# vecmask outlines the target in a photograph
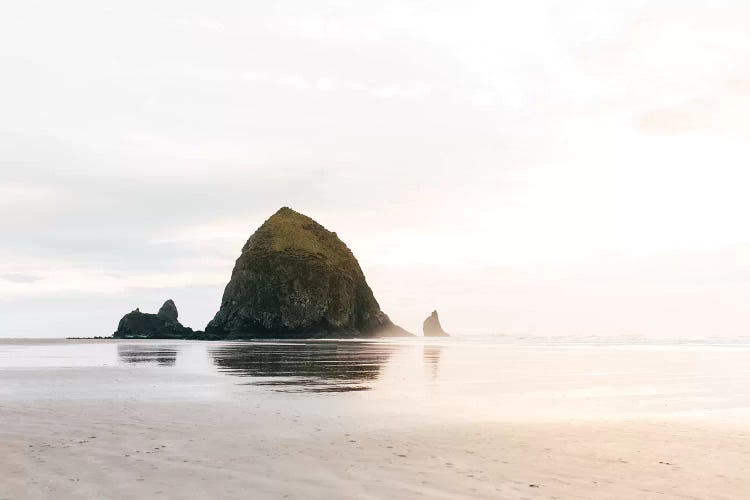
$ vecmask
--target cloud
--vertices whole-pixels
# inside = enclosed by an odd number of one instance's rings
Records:
[[[229,264],[225,262],[219,267],[212,266],[210,261],[203,260],[191,262],[181,259],[179,269],[172,269],[165,272],[152,271],[148,272],[126,270],[100,269],[48,263],[38,267],[38,274],[15,273],[6,273],[0,276],[0,297],[21,297],[54,296],[72,292],[79,293],[93,293],[117,295],[136,289],[180,288],[210,286],[220,290],[226,282],[229,272],[226,268]],[[194,270],[190,270],[192,264]],[[199,267],[194,266],[199,263]]]
[[[309,82],[298,75],[284,75],[279,78],[279,83],[282,85],[298,89],[307,89],[311,86]]]
[[[335,89],[337,85],[332,79],[328,78],[319,78],[315,85],[318,90],[326,91],[330,91]]]
[[[430,85],[423,83],[417,83],[415,84],[406,86],[404,85],[391,85],[379,88],[373,90],[373,94],[378,97],[387,98],[423,98],[429,96],[432,91],[432,87]]]
[[[497,93],[493,91],[483,90],[479,90],[467,94],[468,99],[474,104],[480,107],[494,107],[497,103]]]
[[[57,193],[53,186],[48,187],[30,184],[16,183],[9,183],[7,184],[0,184],[0,206],[5,205],[18,207],[22,204],[35,203],[53,199]]]
[[[750,76],[744,78],[736,77],[729,80],[719,87],[715,93],[696,97],[676,105],[650,111],[639,118],[638,125],[646,134],[659,134],[668,135],[695,132],[738,132],[750,136],[750,126],[746,118],[750,112]]]
[[[225,27],[223,23],[217,19],[206,16],[198,15],[182,17],[167,20],[167,24],[172,24],[181,29],[190,31],[209,32],[220,32],[225,30]]]
[[[31,274],[19,273],[5,273],[0,275],[0,279],[14,283],[33,283],[38,281],[42,279],[41,277]]]

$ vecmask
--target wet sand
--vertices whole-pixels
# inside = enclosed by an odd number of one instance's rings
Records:
[[[735,364],[747,358],[747,349],[675,348],[643,349],[572,347],[463,347],[459,345],[380,344],[367,346],[267,346],[121,342],[113,344],[38,346],[13,345],[0,354],[0,499],[35,498],[378,498],[637,499],[661,498],[743,499],[750,490],[750,427],[745,417],[747,396],[725,377],[744,374]],[[487,351],[496,362],[465,374],[467,359],[476,365]],[[664,375],[645,390],[641,378],[658,374]],[[629,354],[640,361],[638,371],[628,360]],[[546,375],[536,373],[541,364],[550,366]]]

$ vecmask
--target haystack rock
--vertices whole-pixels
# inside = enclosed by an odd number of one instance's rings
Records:
[[[184,326],[179,323],[177,308],[171,299],[165,302],[156,314],[142,312],[137,308],[133,311],[127,314],[120,320],[117,330],[113,336],[116,338],[157,338],[170,339],[185,338],[194,334],[193,330]]]
[[[437,311],[433,311],[429,317],[423,322],[423,332],[425,337],[450,337],[442,328],[439,319]]]
[[[408,332],[393,324],[381,310],[356,259],[350,250],[337,236],[310,218],[284,206],[274,214],[249,238],[236,262],[229,282],[225,289],[220,309],[205,329],[208,335],[224,338],[290,338],[411,336]]]

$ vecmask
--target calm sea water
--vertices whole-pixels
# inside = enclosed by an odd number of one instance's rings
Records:
[[[0,403],[72,401],[80,400],[225,401],[240,404],[288,404],[300,407],[313,403],[317,409],[357,411],[363,414],[457,419],[540,418],[662,417],[666,415],[693,418],[744,420],[750,415],[750,396],[746,390],[750,375],[750,343],[747,339],[729,340],[650,342],[639,339],[612,341],[597,339],[557,340],[503,337],[441,340],[411,339],[387,341],[211,342],[109,340],[0,340]]]

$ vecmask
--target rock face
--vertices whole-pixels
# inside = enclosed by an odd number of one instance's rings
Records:
[[[285,207],[274,214],[249,238],[236,262],[231,278],[225,289],[220,309],[206,328],[206,334],[223,338],[293,338],[407,336],[412,335],[392,323],[386,314],[382,312],[354,255],[338,237],[310,218]]]
[[[433,311],[429,317],[423,322],[423,332],[425,337],[450,337],[442,328],[439,319],[437,311]]]
[[[169,299],[163,304],[157,313],[157,316],[163,320],[169,323],[178,323],[178,312],[173,300]]]
[[[178,314],[176,306],[172,300],[167,300],[157,314],[145,313],[141,312],[138,308],[127,314],[120,320],[117,330],[113,336],[116,338],[165,338],[169,339],[186,338],[194,334],[193,330],[182,325],[177,321]]]

